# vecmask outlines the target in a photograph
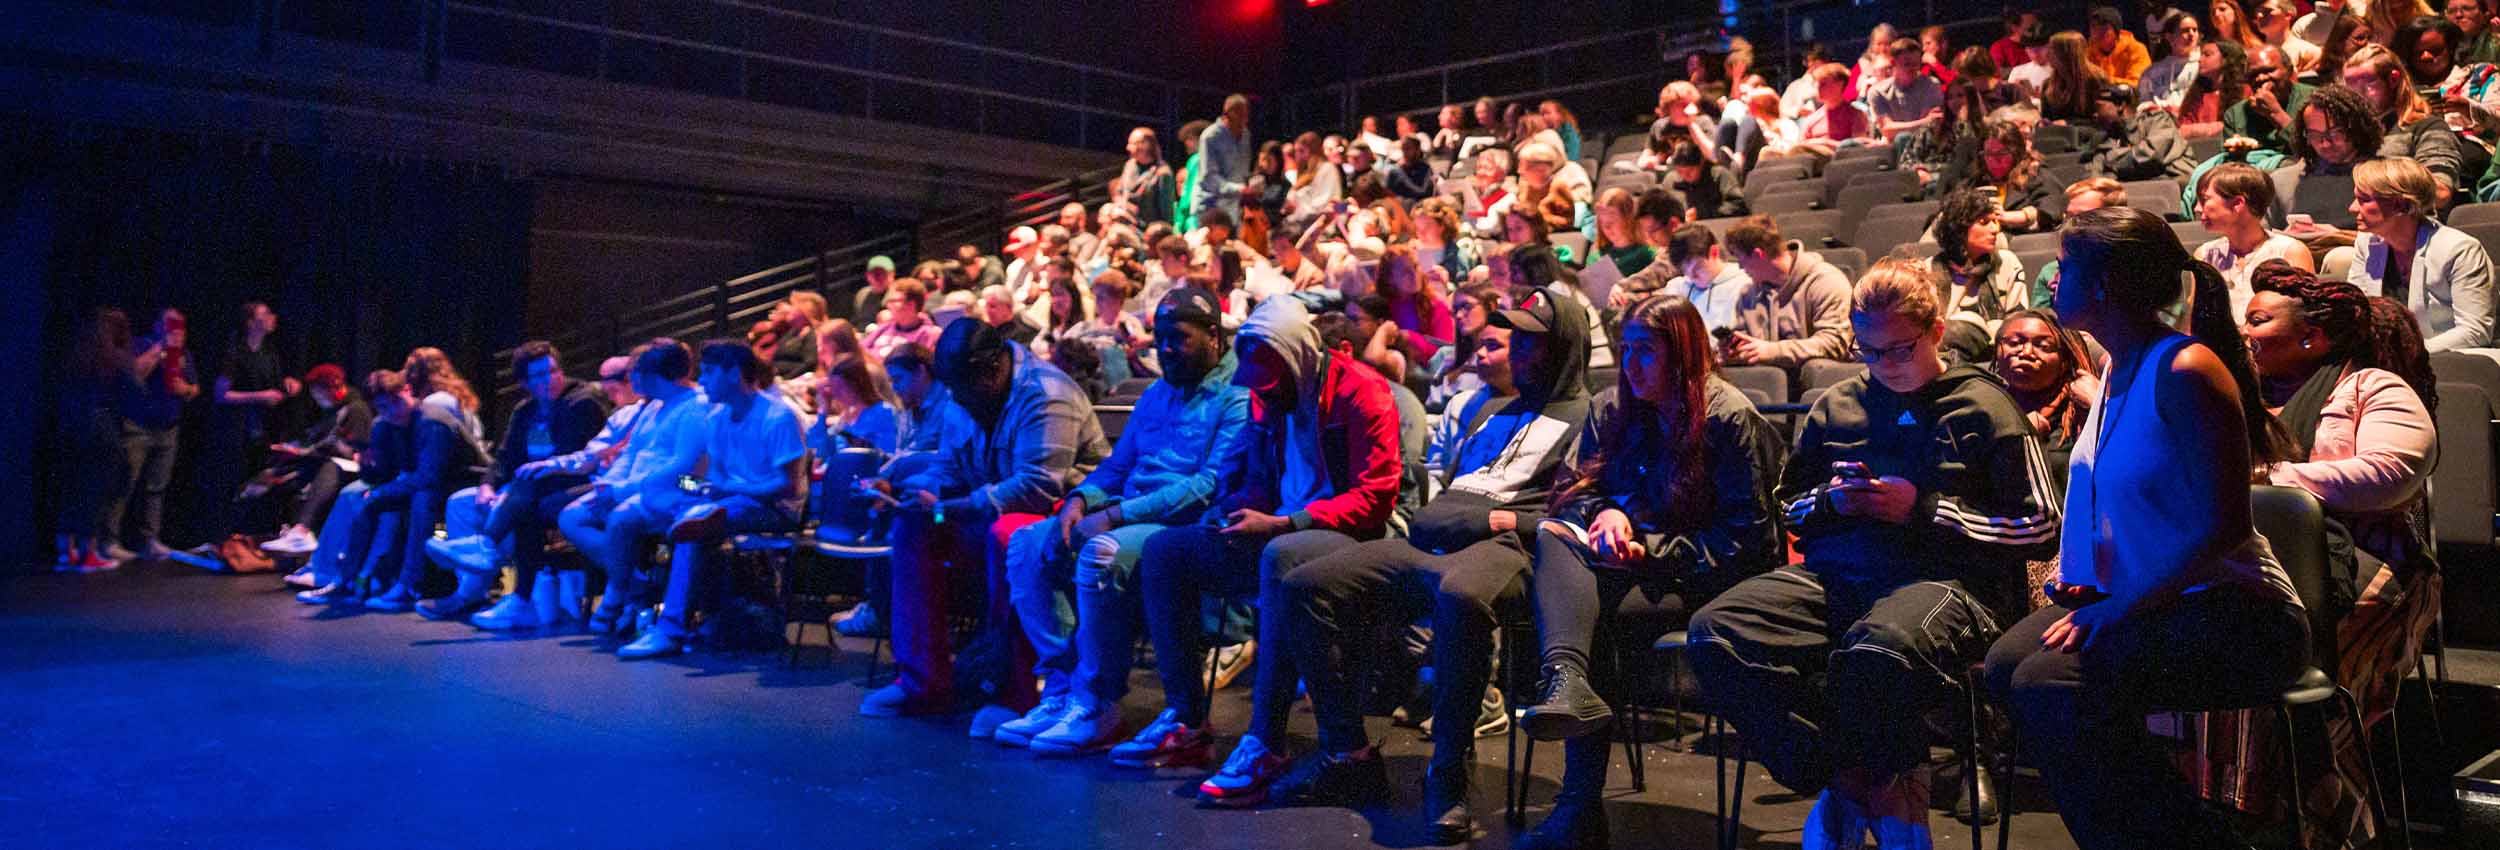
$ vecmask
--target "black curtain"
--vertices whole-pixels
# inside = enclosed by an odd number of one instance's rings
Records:
[[[493,398],[491,353],[519,342],[527,266],[532,186],[491,166],[176,134],[34,123],[17,127],[0,146],[16,211],[0,277],[41,287],[19,302],[41,314],[41,374],[55,375],[73,325],[100,305],[120,306],[143,328],[161,306],[179,307],[190,315],[190,341],[204,391],[186,410],[183,450],[168,503],[166,539],[175,546],[197,543],[204,500],[229,498],[228,483],[197,480],[194,454],[207,443],[211,405],[206,397],[224,350],[238,343],[242,304],[268,302],[281,318],[272,342],[290,374],[301,375],[316,363],[336,363],[355,381],[372,368],[396,368],[412,346],[442,347],[486,397]],[[58,459],[22,450],[4,452],[19,460],[34,455],[35,475],[9,474],[9,481],[46,481],[31,496],[40,534],[14,547],[47,544]],[[40,429],[0,430],[3,451],[43,439]],[[53,411],[48,396],[27,410]]]

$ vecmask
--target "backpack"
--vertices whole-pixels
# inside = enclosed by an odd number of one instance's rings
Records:
[[[2175,116],[2154,109],[2137,113],[2126,120],[2123,134],[2103,140],[2087,162],[2090,173],[2126,182],[2167,178],[2186,180],[2196,165],[2189,143],[2182,136]]]

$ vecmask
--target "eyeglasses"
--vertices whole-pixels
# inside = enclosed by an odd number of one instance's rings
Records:
[[[1856,358],[1868,364],[1898,364],[1908,362],[1924,337],[1915,337],[1909,340],[1889,347],[1869,348],[1861,344],[1853,345]]]
[[[2347,134],[2339,129],[2331,129],[2323,131],[2304,130],[2302,132],[2303,137],[2312,143],[2327,142],[2344,143],[2349,140]]]

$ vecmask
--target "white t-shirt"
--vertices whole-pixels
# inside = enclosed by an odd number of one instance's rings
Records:
[[[2245,315],[2246,306],[2253,295],[2251,280],[2255,267],[2270,259],[2287,259],[2293,249],[2305,247],[2300,241],[2282,232],[2269,230],[2266,237],[2256,249],[2245,255],[2234,254],[2227,238],[2217,237],[2196,248],[2196,256],[2219,271],[2228,284],[2231,303],[2231,316],[2236,320]]]
[[[690,388],[682,395],[651,410],[626,439],[628,448],[601,478],[612,484],[634,486],[634,492],[618,493],[620,499],[638,493],[666,502],[678,491],[674,477],[660,473],[671,468],[688,468],[691,461],[701,453],[704,424],[711,408],[700,388]]]
[[[2028,62],[2011,70],[2008,74],[2007,79],[2035,96],[2040,92],[2052,75],[2052,69],[2044,63]]]
[[[776,394],[761,393],[750,403],[743,419],[734,416],[731,404],[714,404],[708,417],[704,452],[709,461],[704,478],[719,486],[744,492],[774,489],[786,483],[785,465],[805,455],[804,429],[798,417]],[[796,492],[789,497],[793,502],[804,495]]]

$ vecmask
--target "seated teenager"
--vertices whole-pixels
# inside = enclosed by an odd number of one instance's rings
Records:
[[[909,479],[916,471],[936,461],[952,406],[950,395],[935,377],[933,351],[916,345],[906,345],[885,359],[884,370],[893,392],[896,425],[893,456],[880,468],[879,477],[888,480]],[[866,599],[834,618],[834,631],[849,637],[871,637],[885,634],[885,621],[877,612],[891,607],[890,592],[893,584],[886,560],[869,561],[865,571]],[[856,530],[828,521],[818,526],[819,541],[845,545],[862,542],[847,535]],[[820,520],[832,520],[844,502],[840,493],[819,500]]]
[[[1112,754],[1119,763],[1143,765],[1204,764],[1211,742],[1202,698],[1205,663],[1203,598],[1258,596],[1261,610],[1282,611],[1278,579],[1298,565],[1382,534],[1391,517],[1401,478],[1400,418],[1389,382],[1345,352],[1327,349],[1307,310],[1294,299],[1267,299],[1251,314],[1237,340],[1235,383],[1252,393],[1251,422],[1225,457],[1213,504],[1199,523],[1171,527],[1148,538],[1139,566],[1146,617],[1166,706],[1154,724]],[[1200,804],[1231,807],[1257,805],[1287,764],[1283,735],[1298,676],[1288,654],[1270,651],[1257,655],[1251,724],[1220,771],[1199,786]],[[1283,617],[1269,616],[1260,620],[1259,644],[1281,648]]]
[[[857,447],[876,449],[882,457],[890,457],[897,453],[900,403],[887,383],[885,370],[860,357],[835,362],[826,372],[818,388],[820,398],[813,423],[808,432],[808,443],[820,462],[838,450]]]
[[[2041,161],[2031,144],[2030,133],[2022,123],[2011,121],[1991,122],[1977,152],[1978,168],[1966,177],[1966,186],[1986,189],[2002,211],[1999,217],[2003,229],[2013,232],[2043,232],[2055,230],[2065,214],[2063,187],[2056,177],[2043,171]]]
[[[599,431],[575,451],[525,462],[513,469],[478,530],[479,540],[456,537],[428,544],[428,553],[457,564],[456,569],[477,573],[492,572],[496,560],[508,555],[514,570],[513,592],[468,619],[472,625],[489,631],[567,627],[578,619],[578,604],[585,588],[586,574],[577,570],[554,575],[545,547],[547,531],[557,528],[563,509],[592,490],[592,478],[607,471],[650,408],[636,392],[630,374],[635,356],[609,357],[600,364],[599,389],[609,411]],[[456,494],[451,504],[458,507],[460,496]]]
[[[1662,251],[1670,252],[1674,234],[1693,217],[1680,196],[1663,188],[1654,188],[1643,192],[1636,202],[1633,223],[1642,242]],[[1617,282],[1605,306],[1620,310],[1636,304],[1684,275],[1684,270],[1669,256],[1659,256],[1647,267]]]
[[[2274,187],[2263,171],[2242,163],[2227,162],[2209,169],[2199,178],[2195,216],[2201,225],[2218,236],[2193,249],[2196,257],[2221,273],[2229,287],[2232,315],[2243,314],[2250,295],[2250,277],[2255,268],[2266,261],[2280,259],[2297,268],[2315,270],[2314,258],[2304,242],[2266,226],[2265,213],[2275,202]]]
[[[906,345],[933,347],[940,332],[939,326],[924,313],[930,291],[918,279],[896,280],[885,293],[885,316],[869,328],[862,344],[879,359],[891,356],[896,349]]]
[[[1424,373],[1432,379],[1431,391],[1422,401],[1428,410],[1438,412],[1462,393],[1483,388],[1484,384],[1474,367],[1474,351],[1481,333],[1489,324],[1492,313],[1505,308],[1507,299],[1503,288],[1485,282],[1465,286],[1453,296],[1453,314],[1457,324],[1458,338],[1452,345],[1442,348],[1424,364]]]
[[[391,549],[400,568],[395,576],[361,573],[345,576],[345,585],[353,589],[362,579],[392,582],[386,588],[361,600],[366,609],[390,612],[411,610],[419,600],[417,588],[427,563],[424,547],[450,493],[465,479],[475,480],[470,470],[482,460],[474,436],[473,420],[463,416],[475,407],[474,397],[439,350],[421,347],[411,354],[403,371],[410,396],[420,400],[401,416],[412,448],[410,464],[398,475],[368,492],[351,529],[345,556],[346,564],[363,564],[376,547]],[[384,535],[384,515],[397,516],[398,537]]]
[[[701,459],[701,440],[711,407],[693,380],[694,354],[684,343],[661,337],[641,347],[628,372],[633,389],[644,401],[614,457],[594,479],[590,490],[562,509],[557,528],[584,556],[607,573],[606,588],[587,625],[596,634],[634,626],[627,610],[641,606],[641,573],[648,562],[652,539],[665,531],[676,517],[669,509],[683,498],[677,479],[694,471]]]
[[[1721,354],[1726,365],[1769,365],[1792,369],[1810,359],[1843,359],[1850,355],[1850,286],[1845,273],[1796,241],[1783,239],[1773,218],[1757,214],[1731,227],[1723,247],[1753,282],[1735,304],[1736,330],[1725,338]]]
[[[2363,95],[2384,134],[2375,157],[2416,160],[2434,176],[2438,188],[2434,211],[2447,209],[2450,194],[2456,191],[2462,167],[2462,146],[2455,132],[2411,84],[2403,61],[2384,45],[2372,43],[2351,54],[2342,67],[2342,83]]]
[[[1741,183],[1728,168],[1707,159],[1700,148],[1689,142],[1679,143],[1666,158],[1671,172],[1667,187],[1680,197],[1691,216],[1698,218],[1720,218],[1746,215],[1748,209]]]
[[[1662,292],[1684,299],[1701,314],[1705,327],[1714,334],[1725,328],[1731,332],[1739,327],[1737,320],[1737,304],[1753,287],[1753,282],[1741,266],[1726,257],[1715,232],[1703,225],[1689,224],[1675,230],[1666,253],[1681,274]]]
[[[2389,158],[2364,162],[2354,168],[2350,209],[2361,235],[2355,240],[2347,280],[2368,294],[2385,296],[2404,305],[2419,319],[2428,352],[2490,347],[2495,333],[2493,264],[2479,239],[2437,222],[2438,187],[2431,171],[2413,160]]]
[[[2251,521],[2250,472],[2279,457],[2239,333],[2224,314],[2229,301],[2220,276],[2187,254],[2161,217],[2135,208],[2107,208],[2070,219],[2064,237],[2058,312],[2107,347],[2113,366],[2071,461],[2055,601],[2008,628],[1987,652],[1986,681],[2011,707],[2024,761],[2040,766],[2069,832],[2084,850],[2156,847],[2207,848],[2241,846],[2178,769],[2171,746],[2148,730],[2147,713],[2272,704],[2296,681],[2310,652],[2305,617],[2298,596]],[[2195,278],[2194,335],[2173,331],[2163,313],[2178,300],[2182,274]]]
[[[1945,197],[1933,227],[1939,250],[1927,263],[1928,271],[1944,285],[1940,307],[1948,321],[1973,325],[1992,335],[2005,314],[2032,306],[2020,259],[2002,245],[1997,200],[1984,190],[1966,190]]]
[[[1796,122],[1797,138],[1792,148],[1784,153],[1810,154],[1818,158],[1830,158],[1840,147],[1881,142],[1871,117],[1848,96],[1849,77],[1842,66],[1834,63],[1815,68],[1810,74],[1817,83],[1816,95],[1820,105],[1814,112]]]
[[[1804,848],[1856,848],[1870,830],[1883,850],[1927,847],[1928,788],[1921,772],[1932,734],[1921,715],[1962,701],[1955,684],[2025,599],[2025,564],[2052,551],[2059,523],[2053,483],[2044,476],[2041,444],[2000,379],[1976,366],[1947,367],[1938,352],[1945,330],[1936,280],[1915,260],[1881,261],[1856,285],[1851,313],[1866,376],[1845,380],[1819,399],[1803,423],[1777,492],[1802,561],[1735,584],[1693,615],[1689,662],[1703,690],[1777,782],[1802,794],[1821,794],[1804,827]]]
[[[356,390],[347,384],[344,372],[336,365],[321,364],[306,373],[306,394],[319,412],[316,420],[303,431],[302,441],[270,446],[282,475],[291,479],[298,494],[294,520],[278,537],[262,544],[262,550],[280,554],[309,554],[319,545],[314,531],[332,510],[339,491],[356,477],[345,469],[365,444],[373,418],[372,408]],[[312,588],[310,566],[288,577],[288,584]],[[143,505],[140,518],[144,529],[156,527]]]
[[[1441,267],[1421,265],[1411,245],[1398,244],[1384,252],[1376,269],[1375,293],[1387,300],[1390,319],[1402,332],[1409,351],[1425,356],[1449,344],[1456,334],[1449,302],[1449,281]]]
[[[1993,371],[2004,380],[2015,401],[2041,439],[2051,475],[2062,481],[2065,462],[2099,393],[2098,364],[2080,335],[2064,329],[2053,312],[2035,308],[2010,313],[1999,326],[1995,335]]]
[[[313,587],[296,594],[297,601],[307,604],[351,604],[363,595],[357,579],[364,575],[398,571],[395,547],[368,547],[356,562],[348,559],[350,544],[369,493],[397,476],[410,465],[409,412],[414,403],[398,370],[383,369],[370,372],[363,384],[371,409],[366,442],[358,448],[356,480],[344,485],[323,522],[316,546],[304,568],[312,572]],[[372,533],[392,540],[400,536],[396,516],[377,519]],[[369,565],[365,559],[380,559],[386,563]]]
[[[939,450],[906,477],[872,479],[859,485],[893,500],[891,607],[889,620],[899,677],[863,699],[859,712],[872,718],[952,712],[957,681],[948,625],[954,584],[980,575],[988,588],[983,640],[994,648],[992,661],[1006,668],[979,670],[969,675],[992,682],[996,702],[977,711],[968,730],[975,739],[989,740],[1001,723],[1026,713],[1036,702],[1031,647],[1012,630],[1015,619],[1004,571],[1006,541],[1015,530],[1046,519],[1062,497],[1107,454],[1102,429],[1083,390],[1056,368],[1036,357],[1005,329],[978,321],[950,324],[933,356],[935,374],[954,402],[943,421]]]
[[[486,602],[486,594],[510,537],[524,524],[529,534],[541,534],[588,480],[583,475],[547,476],[541,468],[525,479],[521,473],[529,464],[580,451],[604,428],[608,407],[596,388],[569,380],[562,372],[560,355],[551,343],[533,340],[515,348],[511,363],[525,396],[512,413],[484,480],[478,486],[457,491],[445,503],[446,538],[426,540],[425,552],[461,578],[454,594],[419,605],[419,612],[430,619],[464,618]]]
[[[1318,750],[1304,756],[1271,788],[1270,799],[1285,805],[1353,805],[1389,797],[1383,759],[1364,728],[1360,672],[1380,663],[1370,656],[1377,631],[1428,616],[1432,631],[1433,754],[1424,785],[1430,838],[1445,845],[1467,841],[1476,827],[1468,807],[1476,728],[1491,670],[1498,598],[1517,594],[1530,564],[1526,537],[1546,507],[1549,487],[1588,408],[1583,377],[1588,321],[1578,302],[1537,290],[1513,308],[1494,313],[1488,339],[1480,341],[1476,358],[1505,357],[1505,368],[1479,370],[1504,383],[1454,401],[1434,433],[1432,451],[1442,459],[1442,493],[1415,513],[1408,537],[1370,541],[1304,563],[1281,575],[1283,609],[1263,609],[1263,616],[1284,619],[1285,647],[1308,684],[1320,731]]]
[[[1208,508],[1220,464],[1249,419],[1248,392],[1231,384],[1235,363],[1221,324],[1222,305],[1204,289],[1184,288],[1172,291],[1155,313],[1157,343],[1166,371],[1137,401],[1123,437],[1061,504],[1053,520],[1026,525],[1008,538],[1006,569],[1009,593],[1026,637],[1036,651],[1035,673],[1043,682],[1041,702],[1023,717],[1000,724],[994,740],[1054,756],[1098,752],[1119,742],[1120,711],[1143,618],[1135,575],[1146,540],[1162,530],[1194,521]],[[1123,749],[1157,749],[1169,728],[1159,720]]]
[[[1622,694],[1624,672],[1602,665],[1616,657],[1601,641],[1632,639],[1645,646],[1655,635],[1625,634],[1612,624],[1626,615],[1663,628],[1730,585],[1772,568],[1785,552],[1771,490],[1784,448],[1777,434],[1737,389],[1715,375],[1708,332],[1692,304],[1674,296],[1657,296],[1636,306],[1622,328],[1625,360],[1618,386],[1597,397],[1573,458],[1557,480],[1553,510],[1537,529],[1534,596],[1542,658],[1540,701],[1526,712],[1528,733],[1542,740],[1566,740],[1565,771],[1552,813],[1520,842],[1520,848],[1604,848],[1608,833],[1600,798],[1610,760],[1608,743],[1593,733],[1607,725],[1613,713],[1600,692]]]
[[[653,627],[617,651],[619,659],[649,658],[682,652],[692,633],[693,589],[719,568],[717,544],[730,535],[796,528],[807,492],[806,452],[799,417],[771,390],[774,374],[770,365],[745,346],[729,339],[706,342],[699,355],[698,381],[711,408],[699,430],[700,473],[679,482],[680,498],[662,509],[674,509],[667,537],[675,545],[662,612]]]
[[[2437,446],[2435,381],[2414,320],[2401,306],[2385,298],[2370,298],[2348,282],[2317,280],[2313,275],[2278,262],[2260,267],[2242,329],[2267,408],[2279,419],[2290,442],[2290,457],[2265,471],[2271,484],[2309,491],[2354,545],[2330,550],[2340,562],[2329,574],[2349,578],[2352,607],[2339,621],[2335,643],[2342,651],[2332,678],[2356,696],[2364,722],[2374,725],[2394,710],[2399,683],[2413,670],[2441,609],[2442,576],[2422,530],[2428,528],[2428,481]],[[2338,746],[2334,754],[2342,773],[2357,777],[2369,770],[2357,746]],[[2249,746],[2230,767],[2242,773],[2271,749]],[[2354,729],[2335,729],[2334,739],[2350,742]],[[2367,782],[2343,781],[2355,797]],[[2325,778],[2305,771],[2304,780]]]

